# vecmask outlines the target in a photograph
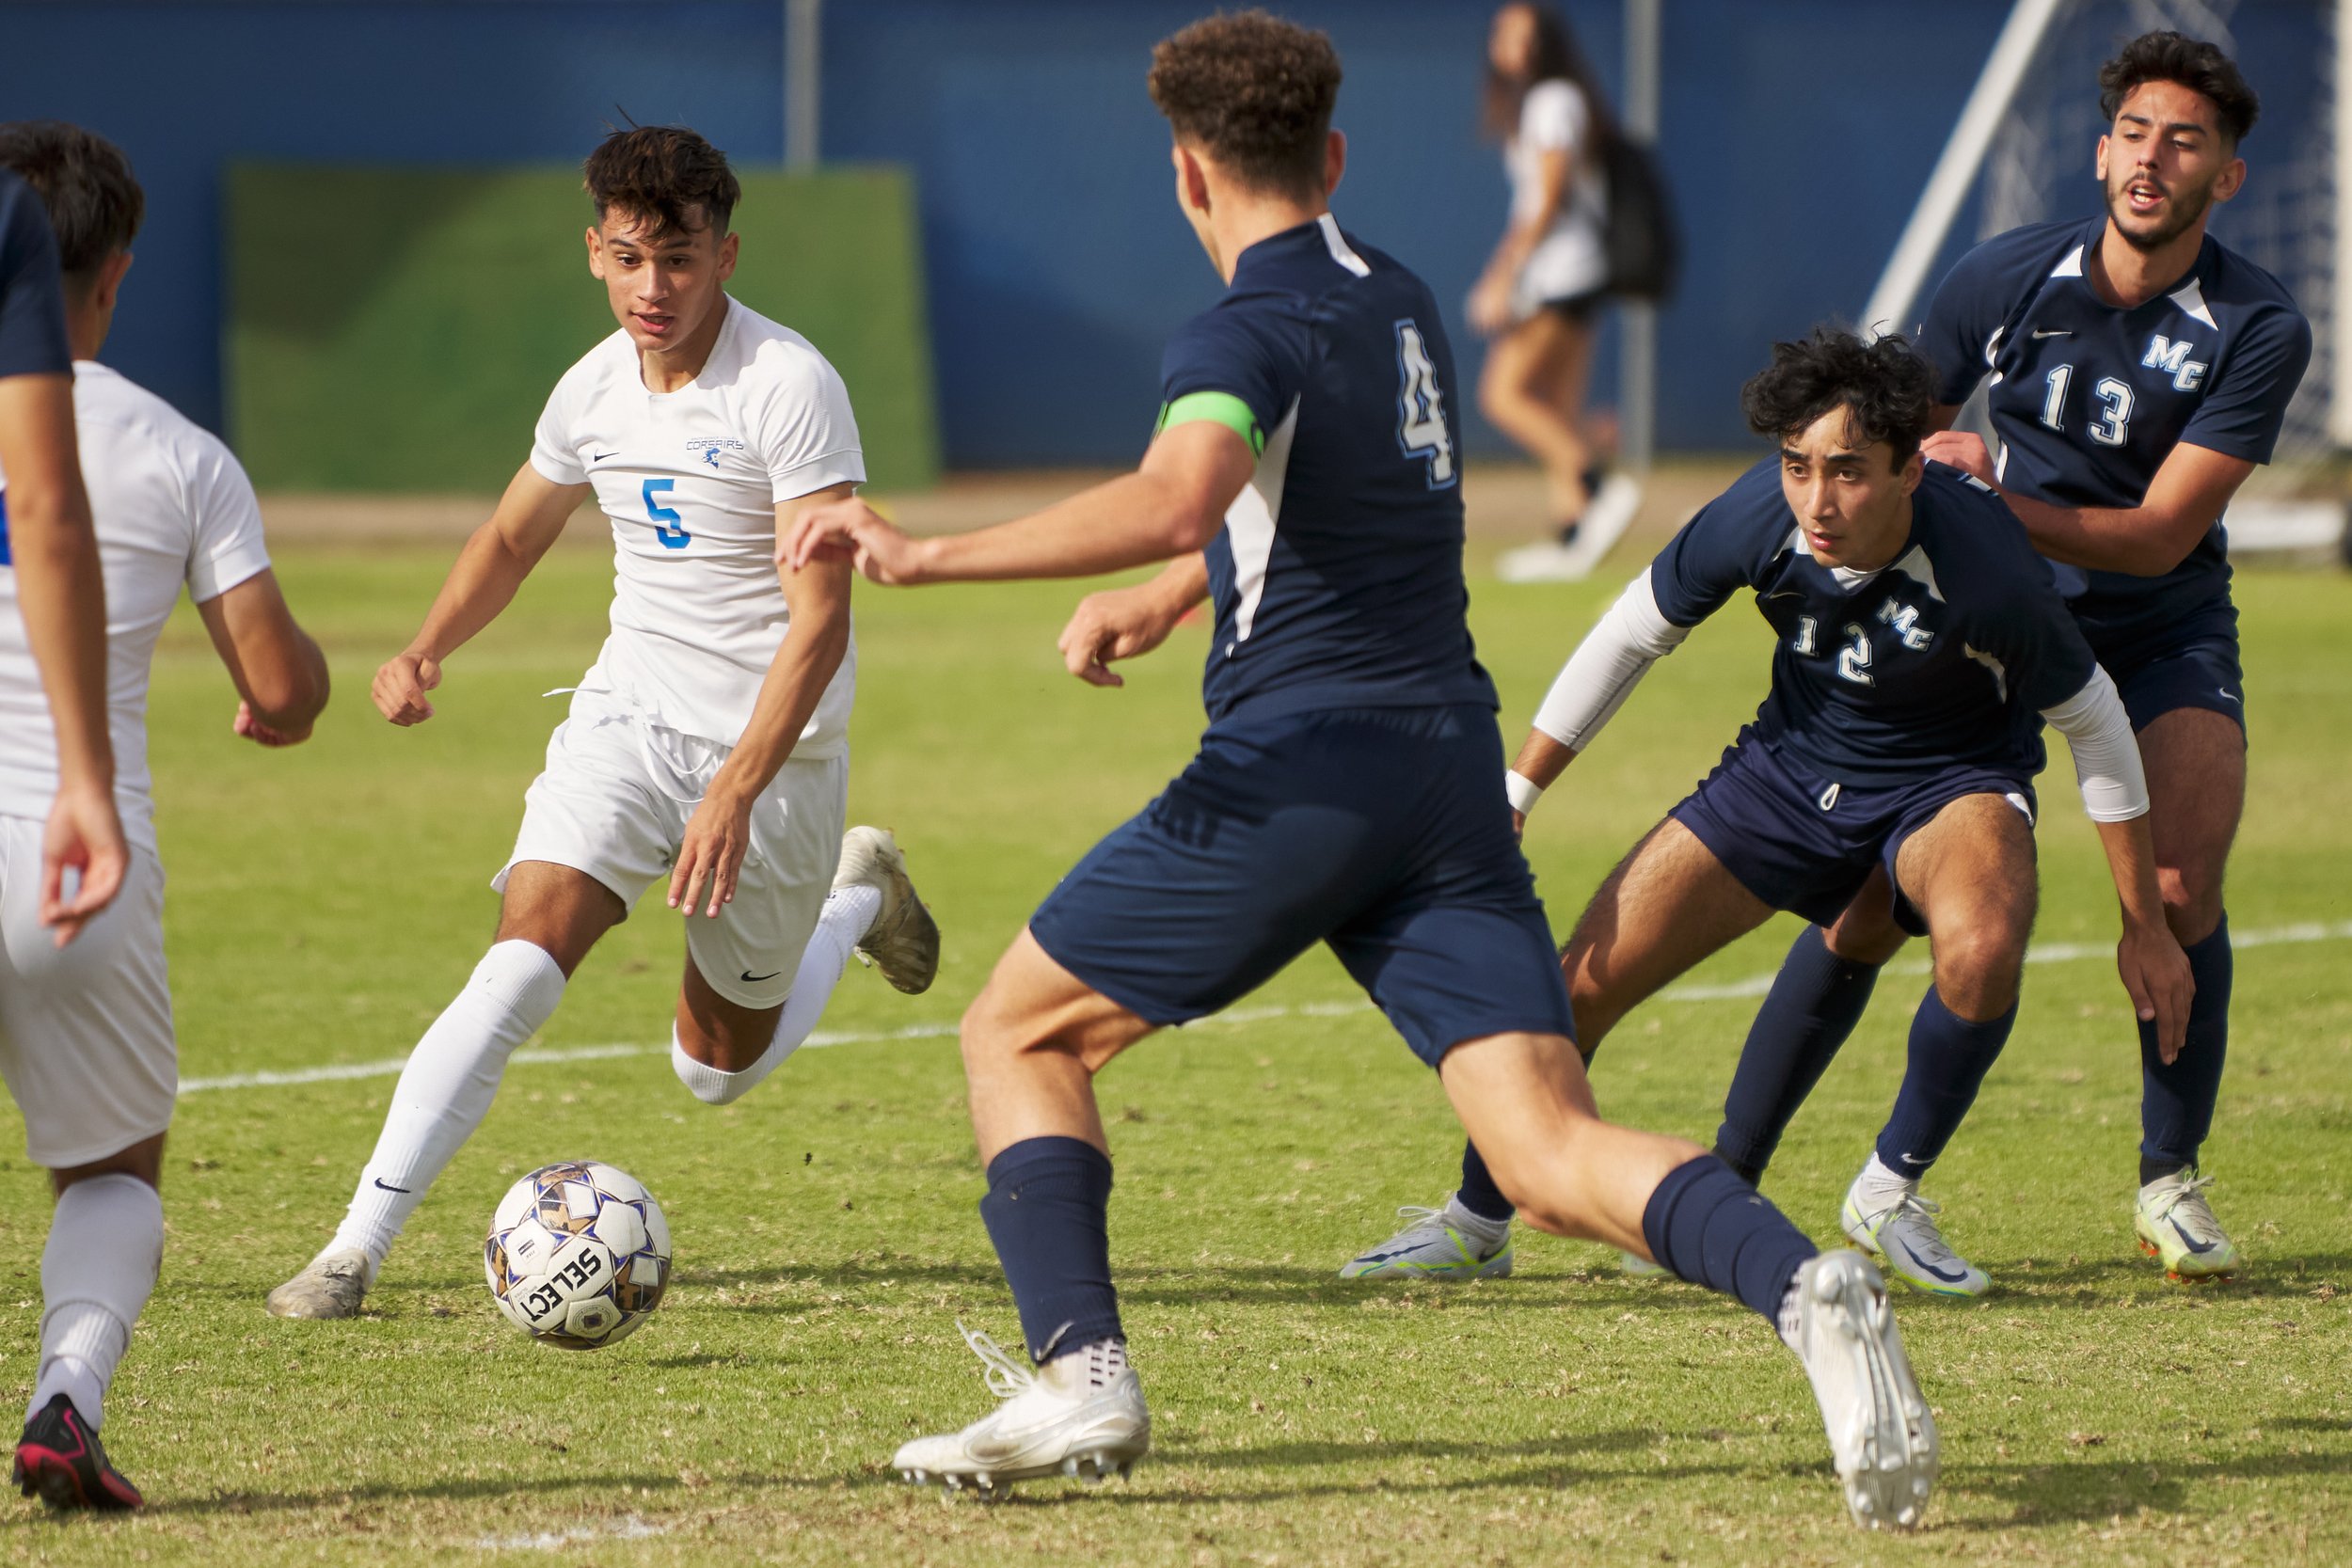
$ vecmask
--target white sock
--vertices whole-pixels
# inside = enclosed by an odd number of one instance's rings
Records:
[[[1917,1192],[1917,1181],[1887,1167],[1874,1150],[1853,1184],[1856,1207],[1867,1215],[1873,1215],[1893,1207],[1904,1197]]]
[[[853,886],[830,893],[796,972],[793,984],[767,1050],[748,1067],[731,1073],[698,1061],[685,1053],[674,1028],[672,1060],[675,1072],[695,1097],[707,1104],[723,1105],[744,1096],[801,1046],[812,1033],[839,981],[854,947],[870,927],[881,908],[881,892],[868,886]]]
[[[129,1343],[132,1329],[156,1282],[164,1243],[163,1211],[157,1190],[128,1173],[109,1173],[72,1183],[59,1196],[42,1259],[41,1279],[44,1301],[39,1369],[26,1419],[60,1393],[68,1395],[91,1431],[102,1426],[103,1395]]]
[[[1510,1217],[1496,1219],[1475,1213],[1463,1206],[1457,1193],[1449,1196],[1443,1210],[1443,1217],[1448,1224],[1487,1242],[1499,1241],[1508,1234],[1511,1223]]]
[[[423,1035],[403,1069],[381,1133],[332,1245],[336,1249],[357,1247],[368,1255],[370,1281],[428,1187],[485,1116],[512,1052],[544,1024],[561,999],[566,980],[555,958],[532,942],[510,939],[493,944],[461,992]]]

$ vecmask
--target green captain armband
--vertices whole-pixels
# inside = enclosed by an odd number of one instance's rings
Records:
[[[1243,437],[1254,457],[1263,456],[1267,437],[1246,403],[1238,397],[1223,391],[1207,390],[1186,394],[1164,404],[1154,430],[1155,436],[1177,424],[1203,420],[1222,424]]]

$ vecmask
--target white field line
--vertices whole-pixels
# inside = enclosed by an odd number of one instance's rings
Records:
[[[406,1063],[405,1058],[184,1079],[180,1084],[181,1095],[396,1076]],[[1372,1010],[1369,1001],[1350,1000],[1299,1005],[1230,1008],[1194,1025],[1244,1025],[1297,1018],[1343,1017]],[[2235,949],[2352,940],[2352,921],[2327,923],[2308,922],[2280,927],[2234,931],[2231,940]],[[516,1064],[559,1064],[668,1053],[667,1045],[614,1042],[569,1047],[524,1048],[510,1058]],[[959,1028],[954,1022],[930,1022],[874,1032],[813,1032],[803,1050],[954,1037]],[[1727,983],[1670,987],[1657,1000],[1673,1004],[1760,998],[1769,990],[1773,974],[1764,974]],[[2061,963],[2113,957],[2111,944],[2096,943],[2041,943],[2027,952],[2028,964]],[[1887,965],[1889,974],[1924,975],[1931,966],[1924,959],[1908,959]]]

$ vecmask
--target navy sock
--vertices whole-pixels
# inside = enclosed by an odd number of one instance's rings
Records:
[[[1881,966],[1843,959],[1828,948],[1820,927],[1808,926],[1793,942],[1751,1027],[1726,1097],[1724,1120],[1715,1141],[1718,1154],[1752,1184],[1760,1180],[1787,1127],[1860,1020],[1871,995]]]
[[[1514,1205],[1500,1192],[1474,1144],[1466,1141],[1461,1166],[1461,1180],[1455,1196],[1465,1209],[1481,1218],[1502,1222],[1510,1220],[1515,1212]]]
[[[1017,1305],[1029,1354],[1039,1365],[1104,1338],[1124,1338],[1107,1258],[1106,1206],[1113,1183],[1109,1157],[1080,1139],[1054,1136],[1026,1139],[1003,1149],[988,1166],[989,1191],[978,1205]]]
[[[1893,1110],[1876,1143],[1878,1159],[1888,1170],[1915,1180],[1940,1155],[1974,1102],[1984,1077],[2000,1053],[2014,1025],[2016,1004],[1994,1020],[1979,1022],[1963,1019],[1948,1010],[1931,983],[1915,1016],[1909,1038],[1907,1069]]]
[[[1795,1271],[1819,1249],[1772,1205],[1712,1155],[1701,1155],[1671,1170],[1653,1192],[1643,1215],[1643,1232],[1654,1259],[1681,1278],[1733,1296],[1778,1327],[1778,1312]]]
[[[2233,959],[2226,916],[2211,935],[2185,948],[2196,988],[2182,1052],[2169,1067],[2160,1062],[2153,1022],[2138,1025],[2143,1074],[2142,1183],[2198,1163],[2201,1145],[2211,1129],[2226,1055],[2229,1008],[2233,976]]]

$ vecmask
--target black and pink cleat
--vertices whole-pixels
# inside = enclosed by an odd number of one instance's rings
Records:
[[[11,1478],[25,1497],[40,1496],[50,1507],[60,1510],[123,1511],[142,1507],[143,1499],[137,1489],[110,1465],[95,1433],[89,1430],[69,1396],[60,1393],[30,1418],[17,1446]]]

